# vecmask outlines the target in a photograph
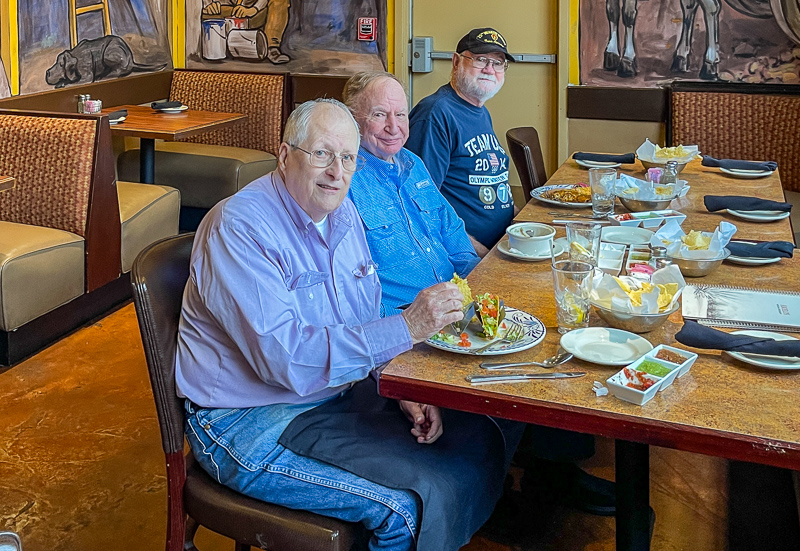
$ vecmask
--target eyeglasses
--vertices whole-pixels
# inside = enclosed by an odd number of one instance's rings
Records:
[[[461,54],[457,54],[460,56],[470,60],[474,68],[482,70],[491,65],[493,69],[496,73],[504,73],[508,67],[509,63],[508,60],[500,61],[494,59],[481,56],[475,58]]]
[[[320,168],[326,168],[332,165],[337,156],[341,161],[343,170],[347,172],[354,172],[363,168],[365,161],[363,157],[350,153],[345,153],[338,155],[330,151],[323,149],[308,151],[298,146],[289,143],[288,145],[309,155],[309,162],[313,167]]]

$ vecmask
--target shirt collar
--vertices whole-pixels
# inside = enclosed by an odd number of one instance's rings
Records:
[[[290,194],[278,170],[274,170],[271,174],[273,183],[277,193],[288,215],[299,231],[305,234],[313,229],[316,231],[314,222]],[[352,227],[352,222],[351,218],[343,209],[343,205],[340,205],[337,209],[327,215],[331,226],[331,236],[339,232],[335,231],[339,225],[344,224]]]

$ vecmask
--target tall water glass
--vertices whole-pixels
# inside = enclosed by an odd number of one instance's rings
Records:
[[[589,263],[566,260],[554,262],[552,268],[558,329],[559,333],[564,334],[574,329],[588,327],[589,318],[590,296],[593,268]]]
[[[615,197],[614,190],[616,182],[617,174],[616,170],[611,168],[591,168],[589,171],[589,181],[591,189],[592,206],[593,214],[597,217],[606,217],[614,214],[614,207]]]
[[[593,266],[597,266],[599,259],[601,232],[601,225],[597,223],[575,222],[568,222],[566,225],[567,242],[569,243],[569,256],[570,260],[589,263]]]

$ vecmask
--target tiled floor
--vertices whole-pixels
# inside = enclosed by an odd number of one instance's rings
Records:
[[[165,527],[165,476],[157,422],[133,307],[128,305],[92,326],[80,330],[32,358],[0,374],[0,528],[20,532],[26,551],[65,551],[106,549],[163,550]],[[727,549],[727,463],[719,459],[653,447],[651,454],[651,500],[658,517],[652,547],[654,551],[692,550],[719,551]],[[577,550],[604,551],[614,549],[614,520],[559,508],[536,535],[504,546],[477,535],[467,547],[469,551]],[[609,478],[613,476],[613,445],[601,439],[596,456],[583,466],[595,473]],[[196,540],[201,551],[232,550],[231,541],[201,530]],[[533,527],[540,519],[528,519]]]

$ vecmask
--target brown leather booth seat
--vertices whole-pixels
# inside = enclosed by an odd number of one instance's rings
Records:
[[[231,127],[194,136],[178,142],[157,142],[155,158],[155,183],[180,189],[183,208],[209,209],[220,200],[231,195],[255,179],[275,169],[285,113],[287,74],[222,73],[205,71],[174,70],[169,100],[180,101],[192,109],[242,113],[248,117],[245,121]],[[139,149],[130,149],[119,156],[117,166],[119,179],[137,181],[139,172]]]
[[[0,195],[0,365],[10,365],[48,345],[58,338],[130,297],[129,277],[122,272],[129,271],[136,254],[152,242],[177,233],[180,196],[176,189],[131,183],[116,185],[108,117],[0,110],[0,175],[16,178],[16,186]]]

